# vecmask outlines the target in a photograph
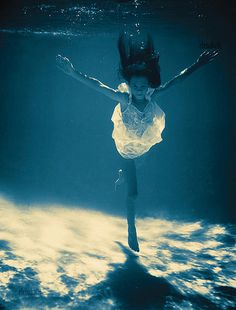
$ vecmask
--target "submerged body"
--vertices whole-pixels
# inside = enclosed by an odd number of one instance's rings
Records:
[[[151,147],[157,143],[161,143],[162,139],[161,134],[165,127],[165,114],[156,102],[151,99],[151,95],[154,90],[150,88],[145,96],[147,103],[143,111],[140,111],[132,102],[132,96],[128,86],[125,82],[118,86],[119,91],[129,93],[129,99],[128,104],[123,111],[121,103],[117,104],[113,112],[111,120],[114,124],[114,128],[112,134],[112,138],[114,139],[117,150],[122,157],[126,159],[133,159],[139,157],[148,152]]]
[[[121,156],[124,174],[124,178],[127,183],[127,198],[126,202],[127,210],[128,236],[128,243],[131,249],[139,252],[139,246],[136,232],[135,221],[135,206],[134,202],[138,195],[135,159],[147,153],[152,146],[162,141],[161,134],[165,127],[165,114],[157,104],[157,99],[161,93],[178,82],[184,79],[201,66],[213,60],[219,54],[216,52],[203,52],[195,63],[181,72],[169,81],[163,85],[160,85],[160,69],[158,64],[159,56],[155,55],[153,47],[152,40],[149,38],[147,46],[144,50],[138,52],[131,46],[131,53],[127,56],[125,46],[121,36],[118,46],[121,58],[123,78],[129,83],[121,83],[116,90],[104,84],[98,80],[75,70],[68,58],[57,55],[58,66],[62,71],[95,90],[105,95],[116,102],[120,102],[115,107],[111,120],[114,122],[114,129],[112,133],[112,137],[115,142],[117,150]],[[114,183],[119,185],[122,177],[122,168],[119,171],[119,179]],[[140,60],[138,56],[142,56]]]

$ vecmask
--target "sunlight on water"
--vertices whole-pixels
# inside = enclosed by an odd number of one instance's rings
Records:
[[[66,304],[71,310],[75,304],[81,303],[88,306],[93,302],[101,287],[110,287],[107,283],[110,274],[125,265],[129,256],[138,260],[136,264],[147,270],[149,275],[155,278],[164,278],[184,296],[187,303],[188,295],[198,294],[205,297],[210,302],[221,305],[223,309],[234,304],[229,295],[217,291],[223,287],[231,289],[236,286],[233,262],[236,258],[234,248],[224,243],[222,237],[230,236],[227,228],[222,225],[209,225],[201,222],[187,223],[149,218],[138,219],[137,223],[140,239],[141,251],[137,257],[127,247],[126,219],[94,211],[75,207],[66,207],[58,205],[17,206],[1,197],[0,204],[0,246],[1,270],[0,291],[3,300],[11,309],[16,304],[28,302],[32,307],[35,302],[35,295],[41,298],[39,308],[50,301],[52,306],[62,306]],[[117,299],[112,294],[103,292],[103,296],[99,300],[100,307],[116,308]],[[194,302],[188,300],[190,306],[195,309]]]
[[[5,33],[23,35],[31,35],[44,36],[63,37],[71,37],[84,36],[88,37],[92,35],[86,32],[88,31],[73,31],[75,32],[68,30],[56,30],[58,31],[40,29],[38,30],[33,30],[30,28],[25,28],[21,29],[0,29],[0,32]]]

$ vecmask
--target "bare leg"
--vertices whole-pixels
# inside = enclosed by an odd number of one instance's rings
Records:
[[[127,192],[126,203],[127,213],[128,235],[128,241],[129,247],[135,251],[139,252],[139,247],[138,243],[136,230],[135,223],[135,201],[137,197],[138,193],[137,188],[137,183],[136,170],[135,161],[132,159],[123,159],[123,171],[125,180],[127,184]]]
[[[135,251],[139,252],[139,247],[136,230],[135,221],[135,203],[134,198],[130,197],[127,197],[126,205],[127,209],[127,214],[128,232],[128,241],[129,247]]]

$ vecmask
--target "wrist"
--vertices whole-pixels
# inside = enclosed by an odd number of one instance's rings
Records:
[[[200,67],[205,64],[204,63],[201,59],[200,59],[197,59],[196,63],[195,64],[196,67]]]

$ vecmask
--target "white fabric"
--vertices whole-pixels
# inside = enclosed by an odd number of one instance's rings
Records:
[[[147,152],[154,145],[162,141],[161,134],[165,127],[165,114],[158,105],[157,103],[151,100],[151,95],[155,89],[149,88],[146,95],[146,99],[149,101],[143,112],[140,111],[132,104],[131,99],[132,98],[129,86],[125,83],[121,83],[118,87],[119,91],[129,93],[130,100],[126,109],[122,113],[120,103],[117,104],[115,108],[111,119],[114,124],[114,128],[112,134],[112,138],[114,139],[116,147],[122,157],[131,159],[139,157]]]

